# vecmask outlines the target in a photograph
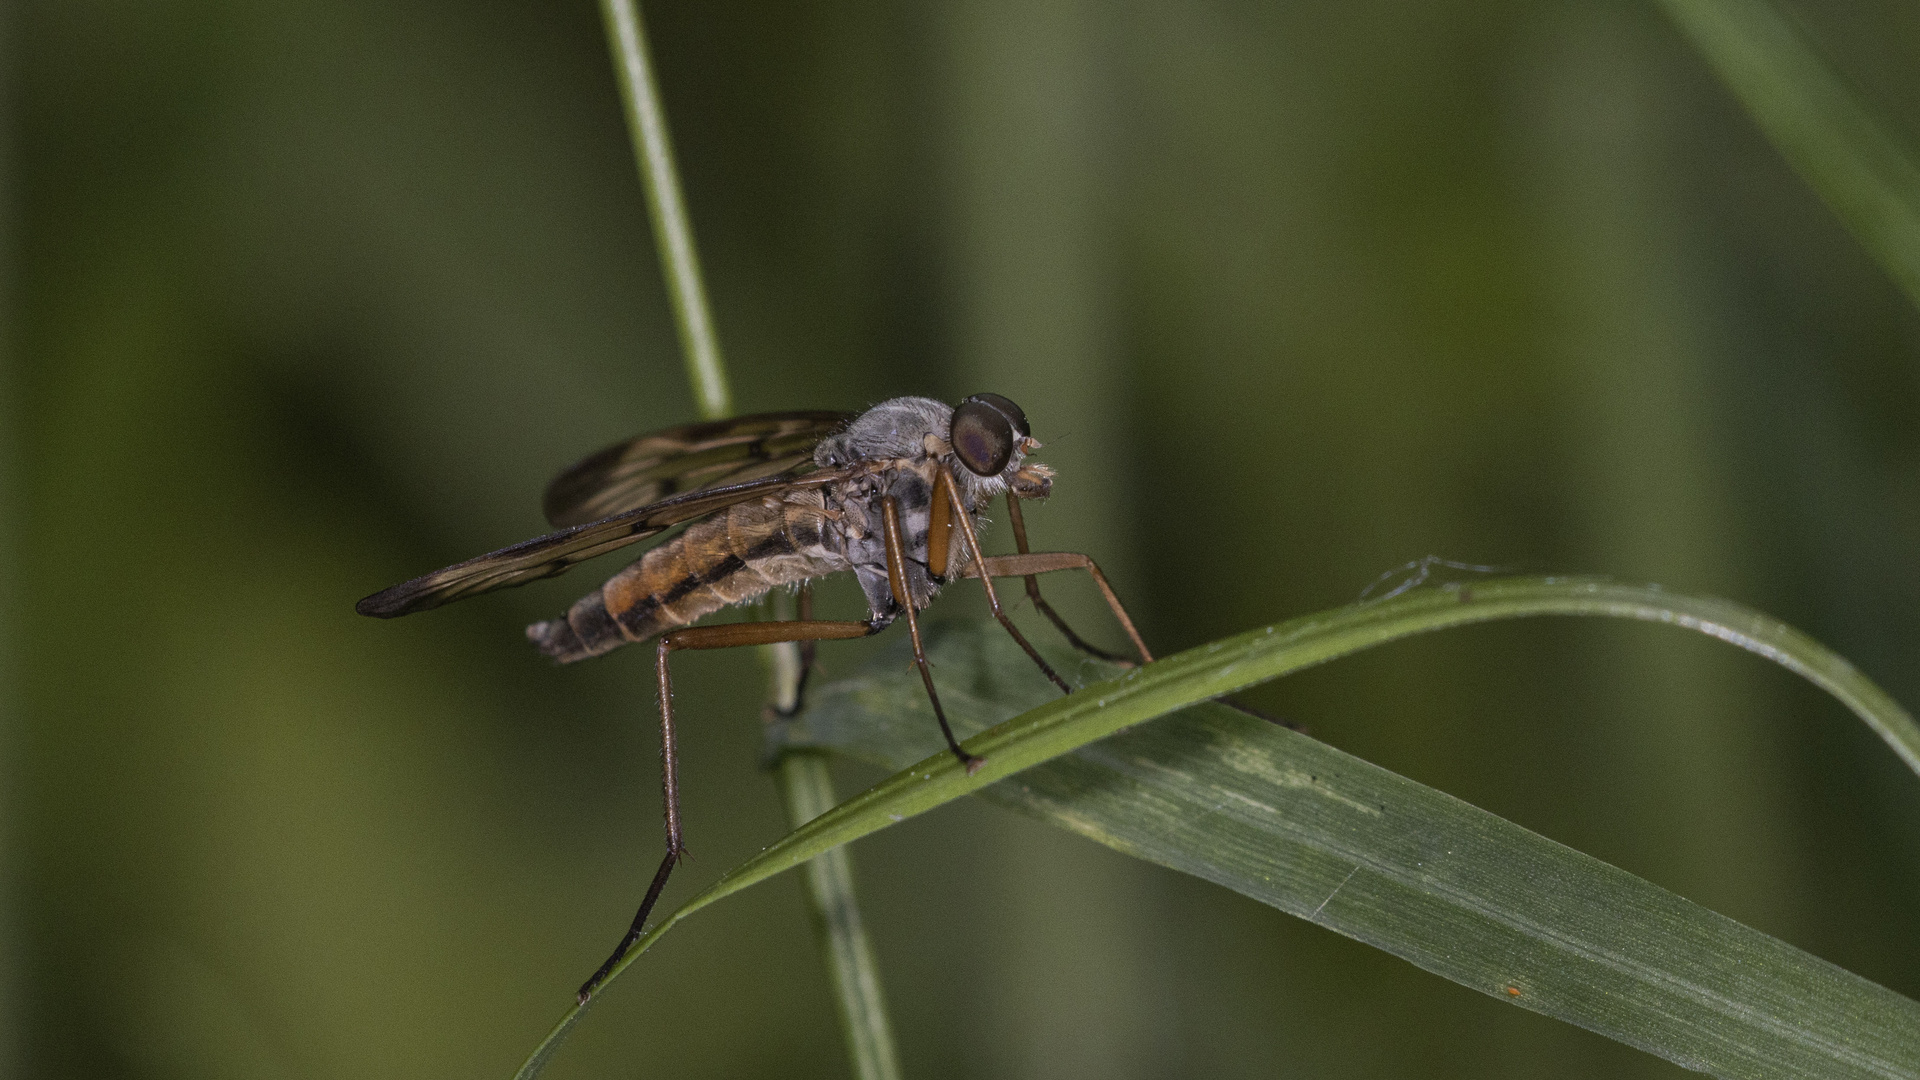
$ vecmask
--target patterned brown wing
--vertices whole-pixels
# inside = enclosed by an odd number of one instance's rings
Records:
[[[815,443],[848,423],[851,413],[812,411],[758,414],[729,420],[693,423],[645,435],[603,449],[561,473],[548,487],[542,503],[549,523],[561,528],[596,521],[679,495],[809,469]]]
[[[830,470],[801,477],[779,476],[695,492],[518,543],[391,587],[360,600],[355,610],[362,615],[390,618],[438,607],[448,602],[561,574],[576,564],[659,533],[671,527],[748,500],[802,488],[825,486],[846,475],[846,470]]]

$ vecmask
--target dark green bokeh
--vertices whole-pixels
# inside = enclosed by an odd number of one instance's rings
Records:
[[[550,669],[519,635],[592,585],[592,572],[389,625],[356,618],[351,601],[399,578],[535,533],[544,478],[588,449],[691,414],[595,10],[582,4],[29,0],[10,11],[13,243],[5,533],[12,548],[7,993],[13,1071],[43,1077],[507,1076],[614,941],[658,855],[655,732],[645,656]],[[1419,555],[1656,581],[1761,606],[1826,640],[1912,706],[1920,697],[1920,321],[1650,8],[1612,3],[657,5],[647,13],[740,408],[853,407],[896,393],[1004,392],[1026,407],[1062,479],[1029,521],[1043,545],[1092,551],[1164,651],[1353,598],[1379,571]],[[1544,623],[1480,628],[1389,648],[1267,689],[1258,697],[1338,745],[1587,851],[1907,994],[1920,996],[1920,786],[1835,704],[1748,656],[1642,627]],[[1674,1067],[1470,992],[1242,899],[981,807],[958,806],[855,848],[909,1076],[1669,1076]],[[844,1075],[845,1066],[796,886],[787,881],[704,912],[608,993],[549,1075]],[[781,831],[773,785],[755,769],[760,672],[752,656],[699,655],[679,663],[691,862],[677,896]],[[1920,116],[1911,10],[1866,2],[1802,11],[1812,37],[1912,135]],[[1102,625],[1086,588],[1053,589],[1082,623]]]

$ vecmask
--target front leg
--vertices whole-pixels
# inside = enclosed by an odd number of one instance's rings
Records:
[[[944,466],[937,470],[934,495],[935,504],[945,504],[951,511],[951,517],[960,530],[974,561],[968,564],[970,569],[982,557],[982,547],[970,513],[961,501],[958,488]],[[1073,689],[1047,662],[1019,631],[1001,604],[990,577],[981,577],[991,612],[995,618],[1049,680],[1064,694],[1070,694]],[[942,570],[946,570],[947,546],[944,529],[934,530],[939,543],[938,553]],[[934,537],[930,537],[929,554],[934,552]]]
[[[984,580],[994,577],[1023,577],[1033,583],[1035,575],[1062,570],[1083,569],[1089,573],[1140,656],[1142,663],[1151,663],[1153,658],[1130,617],[1102,572],[1090,557],[1083,554],[1061,552],[1057,553],[1026,553],[1008,556],[991,556],[971,562],[961,576],[980,577]],[[1065,626],[1056,617],[1055,621],[1065,630]],[[1032,591],[1037,595],[1037,584]]]
[[[1116,595],[1095,563],[1088,556],[1077,553],[1025,553],[1020,555],[988,557],[977,563],[970,564],[962,576],[979,576],[983,565],[988,577],[1024,577],[1031,584],[1036,574],[1069,569],[1086,569],[1093,578],[1145,663],[1152,663],[1152,657]],[[1230,696],[1221,696],[1212,700],[1258,719],[1297,731],[1305,731],[1301,725],[1247,705]],[[1055,616],[1055,623],[1077,644],[1077,637]],[[1101,651],[1088,649],[1097,655],[1111,657]],[[1118,658],[1111,658],[1124,664],[1129,662]]]
[[[1042,596],[1036,575],[1024,575],[1025,589],[1034,607],[1051,621],[1074,648],[1088,655],[1114,663],[1131,664],[1126,658],[1093,645],[1079,636]],[[1024,555],[1030,552],[1020,501],[1022,497],[1011,488],[1006,494],[1009,519],[1018,552]],[[1122,624],[1130,622],[1117,604],[1117,600],[1110,599],[1110,606],[1114,606]],[[1146,652],[1142,648],[1141,655],[1145,658]]]

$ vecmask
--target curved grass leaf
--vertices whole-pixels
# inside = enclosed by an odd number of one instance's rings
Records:
[[[1503,999],[1594,1030],[1699,1070],[1730,1077],[1920,1077],[1920,1004],[1492,815],[1307,738],[1207,703],[1207,699],[1410,634],[1493,619],[1545,614],[1605,615],[1661,622],[1705,632],[1775,660],[1835,694],[1920,769],[1920,730],[1898,705],[1844,661],[1792,629],[1738,605],[1585,579],[1509,579],[1417,592],[1246,632],[1052,698],[1024,658],[978,627],[950,629],[934,643],[948,713],[967,731],[1013,716],[967,741],[988,763],[971,777],[944,753],[934,753],[785,837],[723,878],[648,931],[621,969],[687,914],[820,853],[972,791],[1027,809],[1120,850],[1213,880]],[[824,745],[894,765],[928,750],[931,719],[898,658],[867,675],[822,690],[790,734],[792,744]],[[584,1011],[574,1008],[535,1051],[519,1076],[535,1076]],[[1098,747],[1086,744],[1139,724]]]
[[[1911,145],[1851,86],[1821,58],[1783,12],[1767,0],[1662,0],[1662,4],[1783,155],[1916,303],[1920,305],[1920,164]]]

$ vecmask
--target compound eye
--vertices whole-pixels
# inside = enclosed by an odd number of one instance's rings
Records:
[[[1012,419],[987,399],[994,395],[979,395],[962,402],[954,411],[949,440],[962,464],[974,474],[985,477],[997,475],[1005,468],[1012,456],[1018,436]]]
[[[1022,409],[1010,399],[990,392],[971,396],[962,403],[979,402],[993,407],[1012,423],[1016,438],[1023,437],[1031,434],[1031,429]]]

